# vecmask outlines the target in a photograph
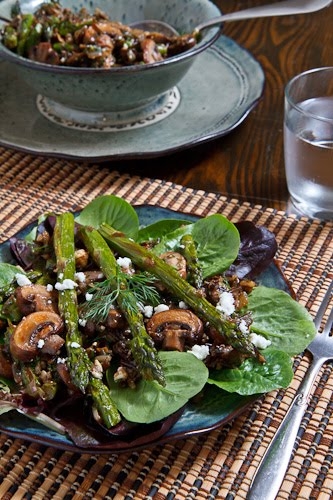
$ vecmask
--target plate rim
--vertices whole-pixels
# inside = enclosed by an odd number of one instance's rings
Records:
[[[251,98],[246,104],[245,108],[240,109],[239,113],[228,127],[224,128],[215,124],[193,137],[186,140],[180,144],[173,146],[171,141],[169,145],[163,148],[136,152],[137,151],[126,151],[112,153],[111,148],[109,153],[96,154],[92,154],[73,152],[53,151],[51,143],[44,143],[44,151],[37,147],[20,144],[15,138],[4,140],[0,135],[0,146],[7,147],[14,150],[38,156],[44,156],[77,161],[84,161],[88,163],[110,161],[153,159],[165,155],[169,156],[174,154],[228,135],[244,121],[260,100],[263,94],[266,81],[264,71],[260,63],[247,49],[243,47],[230,37],[222,34],[215,43],[208,47],[206,51],[202,52],[199,57],[207,57],[207,53],[214,51],[218,51],[219,48],[225,49],[229,44],[232,50],[240,54],[240,59],[245,57],[247,61],[256,66],[258,74],[254,82],[250,82],[250,87],[256,89],[256,96]],[[57,130],[57,125],[53,124],[49,121],[48,126],[52,129]],[[12,64],[0,58],[0,64]],[[100,132],[111,137],[114,132]],[[180,82],[180,88],[186,81],[186,75],[184,80]],[[241,63],[241,67],[244,67],[244,62],[238,59],[237,62]],[[195,63],[188,73],[196,69]],[[38,111],[36,107],[34,116],[38,117]],[[67,130],[69,141],[71,130]],[[96,132],[84,132],[88,134],[96,134]],[[33,96],[37,97],[37,93],[31,92]],[[98,141],[94,148],[98,150]],[[159,123],[156,124],[151,127],[158,127]],[[177,110],[173,114],[177,115]]]
[[[22,429],[14,430],[3,425],[2,420],[2,414],[0,414],[0,431],[9,436],[40,444],[46,446],[51,446],[57,449],[65,451],[84,453],[93,453],[98,454],[130,452],[197,435],[205,434],[221,427],[229,422],[236,417],[243,413],[254,403],[266,396],[261,393],[248,396],[240,396],[244,401],[227,415],[215,421],[209,425],[205,423],[202,428],[196,429],[180,430],[172,434],[172,429],[182,418],[183,412],[163,434],[155,439],[135,445],[128,441],[128,445],[123,441],[115,441],[95,446],[85,447],[81,447],[75,444],[67,434],[63,436],[55,431],[51,431],[59,436],[58,441],[46,435],[48,428],[34,421],[33,425],[39,427],[43,430],[42,436],[35,434],[26,434]],[[158,205],[142,204],[132,204],[140,219],[140,212],[145,210],[160,211],[165,214],[173,215],[177,214],[178,218],[183,218],[194,221],[203,217],[194,213],[179,211]],[[284,275],[276,259],[269,266],[273,266],[283,280],[285,284],[292,294],[292,289],[287,279]],[[14,236],[21,235],[22,237],[29,233],[32,228],[36,226],[37,220],[34,220],[21,228]],[[0,263],[8,261],[3,261],[3,250],[9,254],[9,238],[0,244]],[[15,411],[15,417],[24,418],[29,422],[29,417],[17,412],[18,411],[14,409],[3,414],[5,419],[11,417]],[[155,221],[162,220],[162,217],[155,217]],[[188,402],[183,408],[184,412],[189,404]],[[79,211],[73,214],[75,215],[79,214]],[[153,433],[146,434],[147,437]]]

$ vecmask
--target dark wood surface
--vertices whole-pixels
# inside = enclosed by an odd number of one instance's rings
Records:
[[[172,155],[168,155],[156,159],[110,163],[110,167],[118,169],[122,172],[160,178],[194,188],[236,196],[240,199],[275,207],[279,209],[287,209],[288,193],[285,180],[283,148],[283,98],[285,84],[293,76],[305,70],[322,66],[333,65],[333,5],[323,10],[312,14],[279,17],[226,23],[223,32],[249,51],[262,65],[266,79],[263,96],[242,124],[226,136]],[[223,12],[230,12],[268,3],[270,0],[214,0]]]

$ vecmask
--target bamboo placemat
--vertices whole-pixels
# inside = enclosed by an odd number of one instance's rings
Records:
[[[287,391],[276,391],[264,397],[231,422],[212,432],[138,451],[111,455],[92,455],[67,452],[0,434],[0,499],[126,499],[153,499],[157,500],[190,499],[245,499],[254,470],[287,410],[308,364],[308,357],[300,356],[295,359],[295,377]],[[117,194],[132,203],[158,205],[176,210],[202,215],[221,212],[233,221],[247,219],[266,226],[275,233],[279,244],[277,259],[297,295],[299,301],[314,315],[333,275],[332,266],[332,224],[289,216],[280,211],[227,198],[222,195],[195,190],[159,180],[131,176],[99,166],[26,155],[0,148],[0,242],[4,241],[45,211],[78,210],[96,196],[106,193]],[[297,449],[277,499],[314,499],[327,500],[332,498],[333,422],[333,404],[332,397],[333,381],[332,364],[327,364],[318,376],[311,401],[300,429]]]

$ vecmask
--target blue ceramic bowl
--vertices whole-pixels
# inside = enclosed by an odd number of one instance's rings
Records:
[[[40,95],[53,102],[55,109],[65,109],[83,114],[88,113],[119,112],[143,109],[153,102],[157,102],[184,77],[197,56],[219,37],[219,28],[211,28],[204,33],[203,39],[191,50],[157,63],[106,69],[63,67],[35,62],[16,55],[0,44],[0,56],[15,66],[19,78],[24,80]],[[169,23],[182,33],[190,32],[198,23],[221,14],[218,8],[208,0],[64,0],[60,4],[73,10],[85,7],[92,13],[97,7],[107,13],[111,19],[127,24],[144,19],[159,19]],[[34,12],[42,0],[21,0],[22,13]],[[17,0],[1,0],[0,5],[0,15],[10,17],[11,9]]]

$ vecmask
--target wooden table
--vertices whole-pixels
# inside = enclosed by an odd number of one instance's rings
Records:
[[[295,75],[311,68],[333,64],[333,6],[312,14],[280,17],[228,23],[224,26],[224,34],[232,38],[248,50],[262,65],[266,78],[264,93],[258,104],[242,124],[227,136],[173,155],[151,160],[131,161],[112,163],[112,167],[125,172],[156,177],[156,163],[158,163],[158,177],[197,189],[234,195],[239,198],[283,209],[287,207],[288,194],[284,170],[283,143],[283,125],[284,87],[288,80]],[[262,0],[239,0],[235,1],[215,0],[222,12],[229,12],[267,3]]]
[[[314,316],[333,277],[332,239],[333,223],[286,213],[288,195],[285,182],[282,139],[283,89],[290,77],[312,67],[332,64],[333,12],[333,7],[311,15],[251,21],[226,25],[225,33],[251,52],[262,64],[266,77],[266,84],[262,99],[242,124],[227,136],[176,154],[148,160],[96,163],[92,164],[19,152],[0,146],[0,245],[45,212],[77,211],[97,196],[108,193],[119,196],[131,203],[139,205],[154,205],[202,216],[220,212],[233,221],[245,219],[266,227],[275,234],[278,244],[276,261],[292,287],[298,300]],[[25,421],[22,433],[15,417],[2,415],[0,419],[0,498],[8,500],[112,500],[221,500],[245,500],[255,471],[276,430],[287,412],[309,364],[308,355],[301,354],[295,358],[293,366],[295,375],[288,388],[267,393],[237,415],[228,415],[228,421],[207,432],[152,443],[142,448],[127,448],[120,453],[96,453],[89,447],[76,450],[70,442],[64,445],[52,434],[42,437]],[[307,410],[299,430],[294,454],[276,500],[331,500],[333,476],[333,363],[327,363],[318,374]],[[259,0],[226,2],[216,1],[223,11],[232,11],[259,4]]]

